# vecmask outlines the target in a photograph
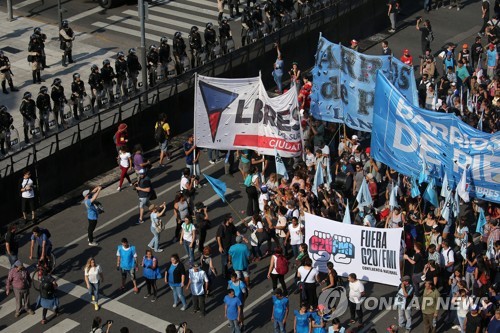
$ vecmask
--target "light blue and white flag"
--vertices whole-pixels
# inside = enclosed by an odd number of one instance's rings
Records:
[[[452,210],[453,208],[454,203],[454,199],[451,190],[448,194],[448,195],[445,200],[444,204],[442,208],[441,213],[442,218],[448,222],[449,222],[451,216],[453,212]]]
[[[351,219],[349,205],[349,201],[347,198],[347,202],[344,216],[343,221],[344,224],[352,224]]]
[[[317,190],[318,186],[319,186],[324,183],[324,179],[323,170],[322,166],[319,163],[316,168],[316,172],[314,178],[314,182],[312,186],[312,191],[317,197],[318,193]]]
[[[481,207],[480,209],[479,215],[477,223],[476,232],[481,234],[482,236],[484,233],[484,226],[487,224],[485,216],[484,211]]]
[[[364,179],[363,177],[363,181],[362,183],[359,191],[357,195],[356,199],[358,203],[358,207],[361,209],[367,206],[371,206],[373,203],[370,192],[369,191],[368,184],[365,177]]]
[[[439,207],[439,203],[436,188],[435,182],[434,178],[430,178],[429,182],[423,195],[424,200],[425,200],[432,204],[435,208]]]
[[[422,158],[422,168],[419,174],[418,179],[418,184],[420,185],[425,182],[428,182],[429,180],[429,171],[428,171],[426,162],[424,158]]]
[[[274,148],[275,154],[276,172],[278,174],[283,176],[284,178],[284,179],[288,180],[289,178],[287,171],[287,170],[283,161],[276,148],[277,147]]]
[[[450,188],[446,171],[444,171],[444,175],[443,179],[442,184],[440,195],[442,197],[447,198],[449,193],[451,192],[451,188]]]
[[[390,209],[392,210],[396,207],[398,206],[397,197],[398,190],[398,186],[395,184],[393,184],[393,186],[391,190],[389,202]]]
[[[420,190],[415,178],[413,176],[411,179],[411,194],[412,198],[415,198],[421,195]]]
[[[457,188],[456,190],[464,202],[469,202],[469,185],[470,185],[467,180],[467,168],[464,168],[461,178],[458,184],[457,183]]]

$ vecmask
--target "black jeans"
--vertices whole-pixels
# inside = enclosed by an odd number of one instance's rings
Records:
[[[255,214],[259,213],[258,197],[258,193],[256,188],[254,187],[256,186],[250,186],[246,188],[247,198],[248,196],[247,211],[246,209],[247,216],[252,216]]]
[[[89,224],[88,225],[88,237],[89,243],[92,243],[94,240],[93,233],[95,229],[97,224],[97,220],[88,220]]]
[[[277,285],[279,280],[283,293],[283,295],[288,295],[288,293],[285,280],[284,277],[284,275],[276,274],[272,274],[271,272],[270,277],[271,275],[272,285],[273,291],[277,289]]]
[[[204,315],[205,313],[205,295],[192,295],[193,307],[195,311],[201,311],[201,314]]]
[[[147,294],[152,295],[155,297],[157,296],[157,290],[156,279],[146,279]]]
[[[348,302],[350,311],[350,316],[351,320],[356,320],[356,314],[357,316],[357,320],[359,323],[363,323],[363,315],[362,306],[361,304],[357,304],[350,301]]]

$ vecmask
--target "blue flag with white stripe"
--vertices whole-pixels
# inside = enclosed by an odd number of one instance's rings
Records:
[[[283,176],[285,180],[288,180],[289,178],[287,171],[287,170],[283,161],[276,148],[277,147],[274,147],[275,155],[276,173]]]
[[[484,233],[484,226],[487,224],[485,216],[484,211],[481,207],[480,209],[479,216],[477,223],[476,232],[481,234],[482,236]]]

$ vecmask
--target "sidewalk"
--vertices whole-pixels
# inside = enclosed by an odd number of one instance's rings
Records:
[[[62,52],[59,48],[59,29],[57,25],[42,23],[38,21],[24,17],[15,17],[14,21],[9,22],[6,13],[0,11],[0,21],[6,32],[0,39],[0,47],[10,60],[14,84],[20,92],[11,92],[7,95],[0,92],[1,99],[0,104],[5,105],[14,119],[14,125],[20,136],[19,141],[23,141],[22,117],[19,110],[23,95],[27,91],[31,92],[35,101],[42,85],[48,86],[50,95],[52,81],[57,77],[61,79],[64,86],[66,97],[70,100],[72,76],[76,72],[80,73],[89,95],[89,88],[87,83],[91,65],[96,64],[102,68],[102,61],[107,58],[114,64],[115,55],[119,50],[111,45],[107,48],[99,48],[89,45],[85,42],[95,37],[89,34],[75,31],[75,41],[73,45],[73,58],[75,62],[64,68],[61,63]],[[27,62],[27,50],[30,37],[35,27],[40,27],[43,33],[47,35],[47,40],[45,44],[47,63],[50,67],[42,71],[43,84],[32,84],[31,64]],[[13,130],[12,139],[16,135]]]

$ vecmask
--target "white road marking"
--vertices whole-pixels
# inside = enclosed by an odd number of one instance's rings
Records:
[[[79,323],[70,319],[64,319],[64,320],[57,324],[53,326],[49,329],[44,331],[44,333],[55,333],[68,332],[73,329],[80,325]]]
[[[81,19],[92,15],[97,13],[103,11],[103,8],[99,6],[85,11],[81,13],[70,17],[65,20],[67,20],[71,23],[73,22]]]
[[[13,5],[13,9],[19,9],[25,6],[27,6],[38,2],[42,2],[39,0],[27,0],[22,2],[21,2],[15,5]]]
[[[14,296],[13,291],[11,291],[11,296],[7,296],[9,297],[13,297],[11,299],[0,305],[0,319],[5,317],[15,311],[15,307],[16,303]]]

